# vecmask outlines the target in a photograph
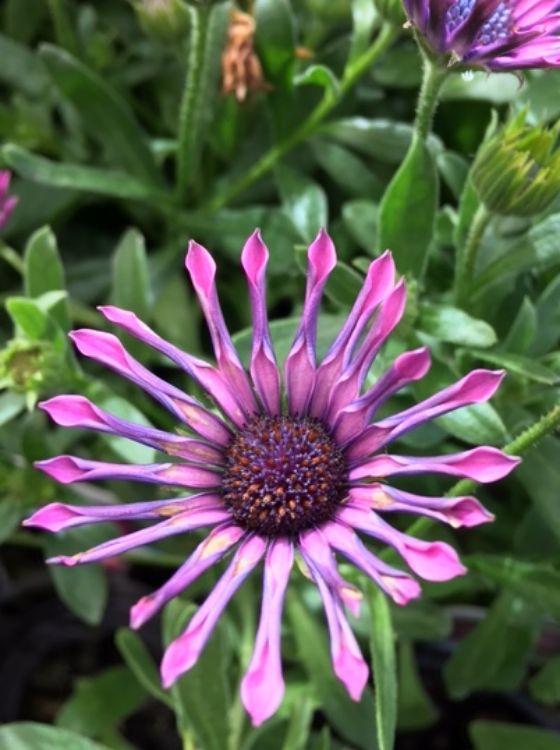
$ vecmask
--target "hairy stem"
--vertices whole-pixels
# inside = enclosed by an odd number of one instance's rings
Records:
[[[426,140],[430,133],[442,86],[447,77],[448,71],[425,57],[424,62],[422,83],[418,98],[414,130],[417,137],[422,140]]]
[[[211,6],[204,5],[198,6],[189,5],[190,21],[190,42],[188,66],[183,94],[181,102],[179,118],[177,165],[177,191],[179,200],[184,200],[192,183],[198,162],[200,146],[201,132],[198,121],[201,104],[201,100],[204,95],[202,83],[205,60],[205,53],[210,17],[212,10]]]
[[[456,265],[455,286],[455,301],[458,306],[463,306],[467,304],[476,265],[480,245],[486,229],[491,221],[492,216],[481,203],[475,214],[466,240],[463,246],[458,248]]]
[[[312,134],[322,123],[326,117],[339,103],[343,97],[372,64],[379,57],[387,50],[399,33],[392,25],[387,24],[381,28],[379,35],[369,48],[348,67],[339,88],[336,93],[331,92],[327,93],[303,123],[293,132],[263,155],[252,167],[222,193],[209,203],[208,208],[212,211],[218,210],[227,204],[246,189],[265,175],[275,166],[284,155]]]

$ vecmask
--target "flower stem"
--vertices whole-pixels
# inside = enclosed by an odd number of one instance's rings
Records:
[[[371,46],[346,69],[343,79],[337,92],[328,92],[300,126],[283,140],[276,144],[267,152],[246,172],[237,180],[232,183],[225,191],[214,198],[207,207],[211,211],[218,210],[227,204],[238,195],[269,172],[279,161],[284,155],[308,137],[321,125],[326,116],[337,106],[343,97],[372,64],[379,57],[387,50],[399,33],[393,25],[387,24],[382,27],[378,36]]]
[[[507,455],[518,455],[524,453],[544,437],[560,425],[560,405],[557,405],[532,425],[525,430],[511,442],[505,445],[502,449]],[[423,517],[413,522],[406,530],[407,534],[419,538],[423,538],[435,524],[434,519]],[[469,494],[476,490],[478,483],[468,479],[463,479],[458,482],[445,494],[449,497],[458,497]],[[397,559],[394,549],[386,549],[380,556],[385,560]]]
[[[477,258],[480,246],[484,233],[492,218],[492,216],[482,204],[480,204],[473,219],[468,235],[464,244],[458,248],[458,252],[456,265],[455,288],[455,301],[458,306],[464,306],[467,302],[476,265]]]
[[[432,61],[425,56],[424,58],[423,75],[422,83],[418,98],[414,130],[416,137],[424,141],[430,133],[442,86],[446,79],[448,74],[448,70]]]
[[[189,5],[190,23],[190,41],[188,66],[183,94],[180,108],[179,121],[177,163],[177,192],[180,200],[185,198],[192,183],[199,156],[201,129],[198,122],[203,92],[202,81],[204,69],[206,44],[212,7],[204,4],[199,6]]]
[[[522,432],[512,441],[503,447],[504,454],[512,455],[516,455],[524,453],[557,427],[560,426],[560,405],[556,405],[536,422]],[[473,491],[478,484],[472,480],[461,480],[453,486],[447,494],[451,497],[456,497]]]

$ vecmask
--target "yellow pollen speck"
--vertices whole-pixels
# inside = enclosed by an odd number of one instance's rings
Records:
[[[205,559],[209,556],[221,551],[229,546],[230,541],[227,535],[218,535],[212,538],[209,538],[202,551],[199,559],[201,560]]]
[[[393,499],[385,492],[381,489],[375,489],[371,492],[371,496],[370,496],[372,507],[378,509],[388,507],[394,503]]]
[[[169,517],[174,516],[186,509],[182,506],[177,504],[170,504],[161,507],[156,510],[156,515],[164,517]]]

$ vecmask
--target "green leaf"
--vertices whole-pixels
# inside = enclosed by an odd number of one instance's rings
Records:
[[[423,686],[419,676],[413,647],[409,641],[403,641],[400,646],[399,655],[398,683],[399,687],[398,700],[398,730],[408,731],[424,729],[432,725],[437,721],[439,713]]]
[[[166,691],[161,686],[161,681],[159,671],[146,647],[138,634],[126,628],[120,628],[115,635],[115,642],[121,655],[138,682],[143,686],[146,691],[158,701],[172,708],[173,702]]]
[[[89,625],[98,625],[101,621],[107,601],[108,593],[108,585],[106,572],[101,566],[89,564],[70,568],[59,565],[52,565],[48,568],[56,590],[60,598],[68,608]],[[106,532],[100,527],[80,527],[47,538],[45,547],[47,556],[51,557],[62,554],[75,554],[93,546],[106,539]]]
[[[363,276],[344,263],[339,261],[330,276],[325,289],[325,294],[331,299],[346,309],[353,304],[363,285]]]
[[[195,665],[175,683],[171,690],[179,725],[182,731],[194,731],[200,746],[207,750],[223,750],[227,747],[229,734],[228,713],[230,698],[228,671],[230,656],[229,642],[224,632],[224,623],[222,618]],[[176,598],[164,610],[164,637],[166,644],[181,634],[195,608]]]
[[[7,165],[22,177],[46,185],[59,188],[71,188],[78,191],[86,191],[117,198],[150,201],[169,201],[168,197],[144,182],[123,172],[73,164],[52,161],[43,157],[37,156],[15,144],[6,144],[1,150],[2,156]]]
[[[537,631],[531,619],[529,610],[515,597],[506,592],[498,597],[484,618],[460,643],[458,647],[444,667],[444,678],[449,693],[453,699],[461,699],[477,690],[493,688],[508,690],[516,688],[522,679],[525,672],[527,660],[534,643],[534,639]],[[504,639],[504,633],[509,634]]]
[[[426,303],[421,307],[418,323],[420,330],[441,341],[465,346],[482,347],[489,347],[496,343],[497,337],[492,327],[484,321],[472,317],[460,309],[445,305]]]
[[[5,494],[0,500],[0,544],[9,538],[19,525],[26,512],[18,498]],[[0,395],[0,411],[2,407],[1,404],[3,396],[20,396],[20,394],[14,394],[7,392],[4,394]],[[23,407],[25,404],[25,397],[21,396]]]
[[[300,86],[313,85],[324,89],[327,95],[334,97],[339,93],[340,87],[340,82],[331,69],[323,65],[315,64],[307,67],[305,70],[294,77],[294,86]]]
[[[468,172],[468,162],[461,156],[451,151],[445,151],[436,155],[436,161],[437,167],[443,178],[456,199],[462,195],[467,178]]]
[[[524,356],[498,351],[487,351],[471,350],[466,353],[476,359],[493,364],[506,369],[510,372],[533,381],[549,385],[553,385],[557,383],[559,378],[555,372],[536,361]]]
[[[109,750],[108,748],[70,731],[56,727],[32,722],[20,722],[11,724],[7,724],[0,728],[0,750]]]
[[[371,201],[361,200],[347,201],[343,206],[342,215],[345,227],[358,245],[371,257],[375,255],[375,250],[378,245],[377,241],[378,219],[378,208],[377,204]]]
[[[65,286],[64,271],[61,259],[59,254],[55,235],[49,227],[43,227],[35,232],[27,242],[24,252],[24,269],[25,291],[28,296],[36,298],[46,292],[64,290]],[[50,308],[50,316],[60,325],[62,329],[67,331],[70,326],[69,312],[67,299],[65,298]]]
[[[73,694],[63,705],[56,717],[56,725],[93,738],[100,737],[134,712],[139,709],[146,699],[146,693],[129,669],[123,666],[116,666],[105,670],[98,675],[78,680]]]
[[[25,395],[8,391],[0,394],[0,426],[4,425],[20,413],[25,408],[26,400]]]
[[[371,585],[369,598],[371,615],[373,625],[370,639],[376,700],[375,707],[377,737],[379,750],[392,750],[395,739],[397,712],[397,678],[395,640],[391,617],[391,612],[388,600],[383,591]]]
[[[276,168],[276,177],[285,212],[288,216],[304,241],[308,243],[312,242],[320,229],[326,227],[328,223],[328,207],[326,194],[321,187],[301,174],[287,167]]]
[[[560,656],[554,656],[530,679],[529,684],[530,693],[535,700],[547,706],[555,706],[560,704]]]
[[[347,64],[348,65],[361,55],[368,47],[377,17],[377,12],[373,0],[352,0],[352,7],[353,29],[350,52],[348,57]]]
[[[558,497],[558,489],[560,485],[560,468],[558,460],[560,453],[560,441],[552,437],[547,437],[539,443],[538,448],[527,453],[516,471],[517,476],[523,484],[540,516],[554,535],[560,542],[560,505]],[[537,476],[539,481],[534,481]]]
[[[396,265],[401,274],[411,274],[417,277],[421,276],[425,267],[434,231],[439,188],[437,174],[432,157],[425,143],[419,139],[415,139],[406,157],[389,184],[380,205],[378,245],[392,250]]]
[[[350,196],[368,198],[380,198],[384,187],[383,183],[364,163],[361,159],[353,154],[349,149],[324,139],[315,138],[310,143],[316,160],[329,176],[334,181]]]
[[[367,686],[361,700],[357,703],[351,700],[346,691],[333,672],[329,656],[330,652],[326,636],[316,622],[296,596],[292,589],[288,596],[287,609],[301,662],[309,677],[321,703],[322,710],[339,735],[360,750],[372,750],[376,749],[375,732],[375,707],[371,691]]]
[[[485,575],[514,592],[539,611],[549,614],[560,621],[560,572],[545,564],[532,563],[496,555],[484,554],[471,555],[468,562],[472,568]]]
[[[293,12],[289,0],[256,0],[253,7],[253,12],[256,23],[255,45],[267,79],[273,82],[288,83],[295,60],[295,33]]]
[[[513,322],[502,344],[503,350],[515,354],[523,355],[528,351],[536,336],[538,323],[536,311],[534,306],[528,297],[524,297],[523,301]]]
[[[39,96],[47,90],[49,85],[48,75],[41,61],[33,51],[26,46],[15,41],[7,36],[0,34],[0,59],[3,63],[0,67],[0,81],[8,86],[31,96]]]
[[[159,184],[161,179],[146,137],[125,100],[101,77],[66,51],[49,44],[43,44],[40,49],[40,54],[62,96],[73,105],[80,116],[84,128],[88,134],[111,153],[112,160],[123,167],[127,172],[151,183]]]
[[[22,333],[30,339],[35,341],[41,339],[47,330],[48,324],[48,320],[46,316],[39,308],[35,301],[29,299],[24,297],[9,297],[6,302],[6,308],[8,313],[19,330]]]
[[[328,123],[320,128],[319,133],[384,163],[399,164],[407,153],[412,141],[413,128],[407,124],[386,119],[369,119],[362,117],[351,117]],[[435,153],[441,151],[443,147],[440,140],[431,134],[427,141],[429,150]]]
[[[551,732],[543,729],[522,726],[518,724],[511,724],[487,721],[476,721],[471,723],[469,732],[474,745],[475,750],[515,750],[557,750],[560,746],[560,733]]]
[[[113,260],[113,274],[112,297],[115,305],[134,312],[143,320],[149,321],[151,301],[150,276],[144,237],[137,229],[130,229],[125,232],[116,249]]]

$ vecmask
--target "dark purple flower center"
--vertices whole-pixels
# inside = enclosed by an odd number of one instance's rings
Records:
[[[512,14],[509,6],[506,2],[501,2],[492,15],[482,26],[475,42],[476,44],[485,45],[490,45],[501,39],[506,39],[509,35],[511,31],[512,21]]]
[[[244,528],[266,536],[292,536],[303,530],[322,524],[332,518],[345,493],[347,471],[343,453],[319,420],[307,417],[297,418],[285,416],[255,416],[235,436],[226,453],[226,464],[222,484],[224,501],[238,524]]]

